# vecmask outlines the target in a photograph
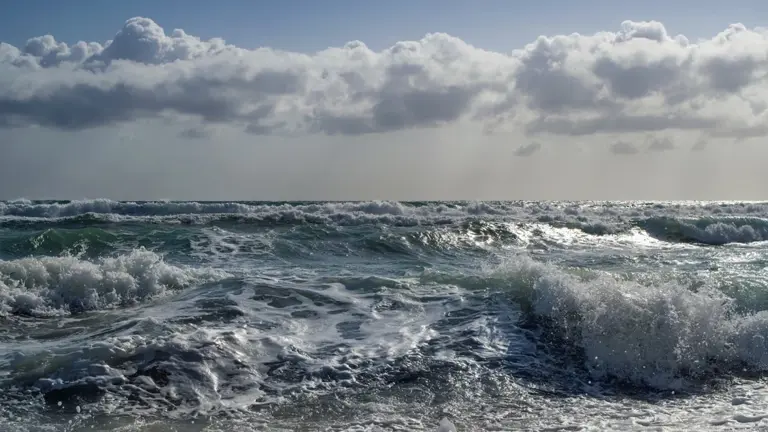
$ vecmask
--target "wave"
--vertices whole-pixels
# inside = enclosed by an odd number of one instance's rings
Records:
[[[103,199],[55,202],[47,202],[23,200],[0,202],[0,215],[34,218],[59,218],[90,214],[108,214],[130,216],[154,216],[224,214],[255,214],[293,210],[307,213],[326,214],[341,213],[400,216],[408,214],[424,213],[419,210],[425,207],[417,203],[402,203],[390,201],[350,202],[228,202],[165,201],[133,202],[114,201]],[[426,207],[427,212],[439,212],[451,209],[449,204]],[[476,213],[483,213],[470,204],[467,209]],[[494,211],[487,205],[489,211]]]
[[[533,202],[521,201],[499,202],[407,202],[385,201],[351,202],[181,202],[172,201],[128,202],[97,199],[91,200],[52,202],[22,200],[16,201],[0,201],[0,223],[19,226],[52,223],[75,224],[124,223],[122,222],[201,224],[219,221],[224,222],[282,225],[304,223],[354,225],[375,223],[398,225],[443,224],[477,220],[528,223],[540,223],[580,230],[592,235],[608,235],[623,231],[634,225],[646,226],[654,232],[673,229],[672,221],[702,229],[717,222],[741,226],[757,223],[759,227],[753,227],[763,235],[764,223],[761,215],[768,213],[768,204],[740,202],[726,203],[584,202]]]
[[[0,314],[11,314],[41,316],[61,315],[134,304],[141,301],[164,294],[168,291],[180,289],[196,284],[218,280],[228,276],[224,271],[202,268],[180,267],[166,263],[158,253],[143,249],[136,249],[127,254],[91,261],[83,260],[73,256],[26,258],[0,262]]]
[[[483,401],[511,382],[503,368],[508,346],[523,343],[506,332],[502,320],[488,319],[489,290],[520,306],[541,331],[529,333],[536,342],[525,346],[525,356],[537,357],[532,367],[548,370],[546,354],[541,352],[549,331],[581,353],[578,358],[593,379],[616,379],[658,389],[679,389],[700,378],[745,370],[757,372],[768,370],[768,312],[738,313],[729,297],[711,286],[696,287],[670,281],[642,283],[582,269],[565,269],[517,255],[499,266],[479,274],[426,272],[413,279],[342,275],[314,280],[312,284],[327,287],[319,291],[288,285],[258,286],[214,296],[177,304],[171,319],[155,319],[159,306],[149,305],[129,321],[113,323],[108,330],[82,337],[90,342],[42,350],[39,345],[9,358],[8,388],[38,389],[48,404],[73,413],[77,404],[91,397],[96,400],[107,393],[122,404],[116,411],[126,415],[162,411],[166,416],[214,415],[237,411],[256,412],[287,398],[296,406],[326,408],[311,403],[340,403],[358,410],[363,405],[349,402],[354,391],[368,400],[379,391],[390,401],[392,388],[408,388],[408,380],[418,380],[440,395],[442,386],[463,396],[485,385],[476,375],[482,373],[492,391],[483,389]],[[124,264],[75,262],[102,277],[113,271],[130,274],[132,268],[144,269],[159,256],[138,250],[122,258]],[[164,290],[224,276],[218,273],[189,273],[189,269],[159,270],[150,279]],[[463,292],[460,308],[445,315],[445,305],[457,285],[481,295]],[[351,307],[350,314],[337,314],[341,304]],[[238,318],[250,314],[255,320],[246,325]],[[525,381],[526,376],[512,373],[515,382]],[[427,404],[434,403],[434,394],[424,395]],[[29,391],[18,398],[29,404]],[[277,308],[291,313],[280,318]],[[248,309],[260,304],[258,313]],[[328,394],[345,396],[321,398]]]
[[[389,201],[276,203],[258,202],[124,202],[105,200],[92,200],[57,202],[22,201],[0,202],[0,227],[15,230],[99,229],[116,225],[187,225],[231,228],[269,228],[303,226],[337,226],[447,227],[455,233],[436,229],[410,234],[406,240],[410,244],[427,247],[474,247],[480,244],[508,244],[519,239],[545,238],[549,227],[572,231],[572,236],[563,231],[556,234],[557,239],[588,236],[595,237],[624,236],[639,228],[655,239],[666,242],[717,245],[732,243],[748,243],[768,240],[768,220],[761,217],[768,209],[763,203],[642,203],[538,202],[444,202],[406,203]],[[393,248],[403,252],[403,245],[395,244]],[[379,245],[386,251],[387,244]],[[55,236],[56,230],[47,235]]]
[[[245,225],[270,227],[312,224],[353,226],[383,224],[394,226],[409,226],[447,224],[466,215],[460,214],[450,217],[446,215],[410,213],[404,214],[382,213],[370,213],[360,210],[335,212],[331,209],[301,208],[286,205],[279,207],[269,207],[254,209],[248,213],[183,213],[163,215],[128,215],[116,213],[98,213],[92,212],[74,215],[50,217],[9,215],[0,216],[0,227],[16,229],[39,229],[53,226],[70,227],[81,227],[120,224],[163,224],[186,225]]]
[[[682,219],[667,217],[655,217],[643,221],[638,224],[651,235],[660,239],[668,241],[693,242],[711,245],[721,245],[731,243],[750,243],[768,240],[768,219],[753,217],[705,217],[693,219]]]
[[[85,255],[95,257],[115,249],[114,244],[119,240],[118,235],[102,229],[91,227],[75,230],[55,228],[48,228],[39,232],[30,233],[24,232],[13,232],[5,236],[0,243],[0,256],[9,257],[24,257],[32,255],[45,255],[58,256],[64,254],[68,254],[81,256]]]
[[[733,202],[729,203],[707,202],[631,202],[505,201],[474,202],[470,201],[426,202],[371,201],[357,202],[223,202],[169,201],[129,202],[102,199],[71,201],[0,201],[0,218],[10,221],[17,219],[69,219],[86,215],[102,220],[108,215],[115,221],[129,220],[178,220],[184,223],[184,216],[191,223],[229,216],[288,223],[314,222],[321,223],[329,221],[344,224],[388,222],[417,224],[421,222],[432,223],[472,218],[497,219],[558,224],[581,229],[589,233],[613,233],[613,224],[664,216],[682,218],[712,215],[757,217],[768,212],[768,203]]]
[[[695,287],[673,281],[640,283],[606,274],[576,269],[568,271],[521,256],[510,260],[482,277],[458,276],[425,273],[425,281],[464,286],[472,289],[503,288],[514,302],[554,332],[557,337],[581,351],[585,367],[594,379],[613,379],[659,389],[678,389],[694,381],[724,373],[763,372],[768,370],[768,311],[738,312],[734,300],[712,286]]]

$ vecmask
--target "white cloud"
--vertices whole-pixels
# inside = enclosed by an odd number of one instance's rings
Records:
[[[22,48],[0,43],[0,128],[35,126],[72,130],[79,130],[157,116],[195,118],[202,124],[184,135],[202,139],[206,123],[229,124],[254,135],[303,134],[355,135],[440,126],[465,120],[478,122],[488,131],[519,130],[530,136],[553,135],[578,136],[600,134],[695,131],[707,137],[750,138],[767,134],[768,30],[735,24],[707,40],[691,41],[683,36],[672,36],[660,22],[622,22],[618,31],[538,37],[533,43],[508,54],[486,51],[445,34],[430,34],[417,41],[403,41],[376,53],[359,40],[309,55],[264,48],[249,50],[226,44],[222,39],[203,40],[177,29],[167,33],[149,18],[130,18],[110,42],[79,42],[71,47],[49,35],[30,39]],[[672,143],[651,144],[653,150],[667,149]]]

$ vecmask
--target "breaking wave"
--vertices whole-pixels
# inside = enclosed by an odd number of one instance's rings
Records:
[[[66,314],[131,305],[144,300],[162,295],[168,291],[181,289],[199,283],[222,279],[227,274],[219,270],[179,267],[164,262],[161,256],[154,252],[142,249],[137,249],[127,254],[95,261],[82,260],[74,256],[48,257],[32,257],[0,262],[0,314],[16,314],[40,316]]]
[[[595,379],[614,378],[659,389],[680,388],[686,384],[686,380],[703,378],[727,371],[738,374],[745,371],[760,372],[768,371],[768,311],[755,310],[738,313],[734,300],[712,285],[695,286],[668,279],[661,275],[653,281],[643,283],[607,274],[581,271],[567,271],[520,256],[493,271],[486,283],[499,284],[509,290],[514,299],[527,308],[530,313],[554,326],[557,335],[582,350],[586,367]]]
[[[691,219],[682,219],[666,217],[655,217],[639,223],[650,235],[668,241],[693,242],[711,245],[721,245],[731,243],[748,243],[764,241],[768,240],[768,220],[755,217],[706,217]]]

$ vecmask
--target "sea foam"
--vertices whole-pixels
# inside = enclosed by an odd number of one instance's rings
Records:
[[[93,261],[83,260],[73,256],[49,257],[32,257],[0,262],[0,314],[57,315],[127,305],[163,294],[168,290],[181,289],[197,283],[218,280],[227,276],[225,272],[218,270],[175,266],[165,262],[159,254],[145,249],[136,249],[127,254]]]
[[[658,388],[677,388],[690,379],[700,378],[714,372],[716,368],[738,370],[765,371],[768,367],[768,311],[741,314],[736,312],[733,300],[714,287],[707,285],[695,289],[673,281],[642,283],[602,273],[582,272],[578,274],[546,264],[536,262],[526,257],[518,257],[493,271],[493,279],[507,285],[522,304],[527,304],[533,314],[555,325],[561,336],[583,350],[586,367],[595,378],[613,378]]]

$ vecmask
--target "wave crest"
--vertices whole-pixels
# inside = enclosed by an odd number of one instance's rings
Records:
[[[706,378],[724,370],[735,372],[768,370],[768,311],[738,314],[732,299],[712,286],[693,287],[673,282],[642,283],[605,274],[586,271],[567,271],[523,257],[516,257],[483,278],[462,277],[453,282],[475,288],[490,284],[505,287],[517,303],[531,314],[555,329],[555,333],[582,351],[586,369],[596,379],[615,378],[620,380],[661,389],[680,388],[692,379]],[[443,276],[435,279],[441,283],[449,283]]]
[[[692,242],[713,245],[721,245],[731,243],[750,243],[768,240],[768,220],[754,217],[706,217],[693,219],[689,218],[653,217],[638,224],[651,235],[662,240],[673,241]]]
[[[196,283],[218,280],[227,276],[225,272],[217,270],[179,267],[168,264],[157,253],[143,249],[136,249],[127,254],[93,261],[82,260],[74,256],[27,258],[0,262],[0,314],[57,315],[127,305],[160,295],[169,290],[184,288]]]

